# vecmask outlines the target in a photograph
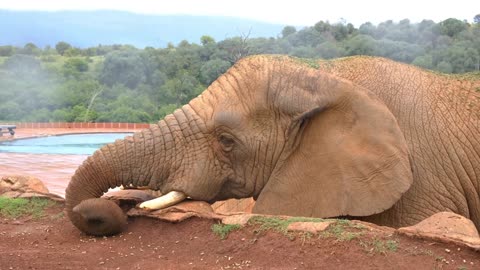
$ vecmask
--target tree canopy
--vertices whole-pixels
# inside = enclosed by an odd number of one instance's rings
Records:
[[[424,68],[449,73],[479,72],[480,67],[480,14],[475,16],[472,24],[452,18],[436,23],[429,20],[413,23],[406,19],[397,23],[389,20],[376,25],[367,22],[356,28],[351,24],[344,21],[333,23],[321,21],[312,26],[299,29],[287,25],[276,38],[250,38],[248,33],[218,41],[209,36],[202,36],[198,44],[185,41],[162,48],[147,47],[142,50],[129,45],[100,45],[88,48],[76,48],[65,41],[58,42],[54,47],[38,48],[34,43],[28,43],[21,47],[6,45],[0,47],[0,121],[77,121],[154,122],[161,118],[200,93],[221,74],[239,59],[252,54],[285,54],[299,57],[328,59],[362,54],[385,57]]]

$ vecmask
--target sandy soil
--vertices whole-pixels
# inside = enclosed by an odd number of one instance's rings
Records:
[[[344,233],[353,233],[356,237],[341,237],[333,230],[326,234],[316,235],[300,232],[287,235],[271,230],[262,230],[259,225],[249,225],[239,230],[231,232],[225,240],[212,232],[212,226],[216,221],[197,218],[189,219],[180,223],[171,223],[143,217],[129,219],[128,230],[119,235],[111,237],[90,237],[80,232],[68,221],[63,212],[63,204],[59,203],[48,211],[45,217],[38,219],[27,217],[16,220],[0,218],[0,269],[246,269],[448,269],[480,269],[480,254],[467,248],[428,240],[422,240],[379,230],[350,228]]]

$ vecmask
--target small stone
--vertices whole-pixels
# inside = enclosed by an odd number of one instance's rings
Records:
[[[102,261],[98,263],[100,264],[101,265],[105,264],[106,263]]]
[[[445,252],[450,253],[451,252],[450,249],[445,249]]]
[[[328,221],[324,222],[294,222],[288,225],[287,230],[290,231],[300,231],[313,233],[313,234],[326,230],[331,223],[333,223],[333,221]]]

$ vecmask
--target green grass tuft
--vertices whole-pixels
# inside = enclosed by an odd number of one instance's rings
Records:
[[[218,235],[222,240],[226,238],[228,235],[230,233],[241,228],[241,225],[235,224],[213,224],[211,228],[214,234]]]
[[[396,252],[398,249],[398,241],[392,240],[387,240],[385,245],[387,249],[388,250],[394,252]]]
[[[273,230],[281,233],[288,236],[288,227],[291,223],[300,222],[322,222],[326,221],[325,219],[317,218],[296,217],[286,218],[274,217],[254,216],[247,222],[252,225],[260,225],[259,229],[262,233],[262,231]]]
[[[361,232],[351,232],[346,230],[346,228],[353,228],[361,230],[365,228],[363,225],[359,224],[355,224],[348,220],[342,219],[338,219],[332,224],[328,227],[326,231],[322,232],[321,236],[326,237],[333,237],[340,241],[350,241],[359,237],[364,233]]]
[[[43,211],[48,207],[55,205],[55,202],[48,199],[40,198],[33,198],[29,199],[21,198],[12,198],[0,197],[0,216],[13,219],[24,216],[30,215],[35,218],[39,218],[44,215]]]
[[[359,245],[363,246],[366,251],[370,253],[376,253],[385,254],[388,252],[396,252],[398,249],[399,242],[395,240],[384,240],[376,238],[369,242],[365,242],[361,241]]]

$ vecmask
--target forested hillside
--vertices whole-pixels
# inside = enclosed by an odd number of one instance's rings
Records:
[[[211,36],[202,36],[198,43],[183,41],[176,45],[170,44],[164,48],[152,48],[138,49],[129,45],[118,45],[100,46],[81,49],[73,47],[68,42],[58,42],[54,48],[39,48],[31,42],[22,47],[0,46],[0,121],[77,121],[154,122],[200,93],[214,80],[240,58],[253,54],[287,54],[298,57],[328,59],[356,55],[376,55],[446,73],[478,72],[480,68],[480,14],[472,24],[455,19],[448,19],[439,23],[426,20],[414,24],[406,20],[396,23],[389,21],[376,25],[366,23],[357,28],[347,23],[330,23],[321,21],[313,26],[300,29],[287,25],[276,38],[251,38],[248,33],[216,42]]]

